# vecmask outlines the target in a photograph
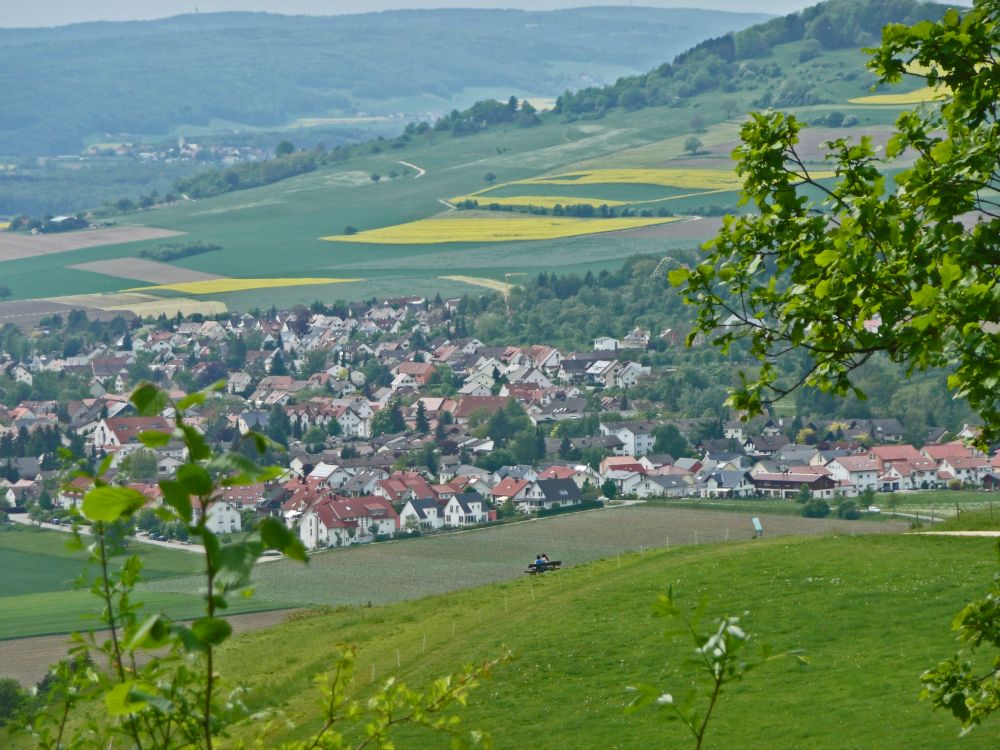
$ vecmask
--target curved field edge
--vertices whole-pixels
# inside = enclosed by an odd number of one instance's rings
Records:
[[[778,650],[804,648],[812,664],[804,669],[787,659],[766,666],[726,693],[709,734],[709,747],[811,748],[878,747],[939,748],[955,742],[959,726],[917,699],[919,673],[952,653],[951,617],[967,600],[984,590],[996,569],[990,540],[881,535],[864,537],[793,538],[643,551],[549,574],[383,607],[349,608],[295,618],[276,629],[247,634],[224,648],[222,670],[248,682],[252,705],[282,703],[305,718],[304,728],[316,727],[312,676],[326,667],[337,643],[359,644],[356,681],[362,695],[371,681],[396,676],[417,685],[466,663],[492,658],[510,648],[516,656],[475,693],[462,721],[492,733],[496,748],[528,748],[541,733],[560,739],[560,747],[624,748],[685,745],[686,737],[678,724],[667,724],[652,711],[626,716],[627,685],[644,682],[682,693],[691,671],[683,665],[691,644],[663,639],[664,622],[651,616],[650,604],[669,586],[691,607],[704,596],[709,614],[749,612],[749,631]],[[966,748],[995,747],[996,728],[986,725],[961,741]],[[438,747],[441,739],[406,735],[407,748]]]

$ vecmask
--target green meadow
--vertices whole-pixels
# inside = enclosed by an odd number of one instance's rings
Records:
[[[417,686],[462,666],[512,653],[461,712],[465,725],[489,731],[497,749],[529,747],[541,736],[560,737],[560,747],[632,748],[689,746],[684,731],[652,710],[627,715],[627,686],[645,682],[679,696],[697,677],[685,661],[692,643],[663,637],[665,622],[652,616],[651,604],[671,585],[681,601],[693,607],[703,599],[710,615],[739,614],[756,642],[766,642],[777,651],[804,650],[808,667],[787,658],[767,664],[724,693],[705,747],[789,748],[898,747],[937,749],[957,742],[958,724],[918,700],[920,672],[950,655],[956,646],[949,626],[954,613],[985,590],[996,571],[995,540],[888,533],[865,535],[861,529],[887,530],[888,523],[812,526],[826,535],[773,537],[749,542],[738,514],[675,510],[670,517],[653,508],[637,511],[589,513],[485,531],[323,553],[307,568],[287,562],[264,563],[255,571],[256,605],[301,599],[328,605],[295,613],[280,627],[243,634],[225,646],[219,659],[222,674],[247,686],[250,708],[279,705],[299,720],[298,737],[319,725],[312,677],[330,667],[338,643],[355,644],[359,650],[353,691],[363,699],[374,683],[393,677]],[[146,562],[157,579],[145,584],[139,598],[176,616],[189,616],[197,579],[179,575],[197,563],[198,556],[157,550]],[[52,581],[35,580],[38,588],[62,586],[71,570],[54,566],[52,560],[74,561],[51,540],[52,532],[17,531],[0,534],[4,550],[24,556],[4,559],[5,571],[50,564]],[[79,618],[86,591],[54,591],[3,597],[5,620],[26,621],[25,605],[35,604],[34,618]],[[576,564],[551,574],[529,578],[520,572],[526,554],[541,547]],[[988,723],[960,741],[965,748],[996,747],[998,729]],[[402,732],[401,747],[440,748],[441,738]],[[713,544],[684,543],[701,522],[715,525]],[[409,592],[383,587],[393,569],[401,580],[424,581]],[[816,524],[772,514],[763,519],[769,529],[784,523]],[[721,539],[720,517],[734,531],[728,543]],[[656,513],[671,520],[667,526],[653,522]]]
[[[675,548],[605,559],[592,565],[384,607],[350,608],[294,618],[277,629],[244,635],[224,649],[222,671],[251,685],[251,706],[281,703],[302,721],[299,737],[318,726],[312,677],[330,665],[337,643],[358,645],[356,688],[362,698],[371,684],[393,676],[418,686],[434,676],[511,651],[514,657],[477,690],[462,717],[466,725],[489,731],[498,750],[531,747],[542,737],[559,737],[559,748],[679,748],[692,746],[682,727],[651,710],[627,716],[627,686],[646,682],[679,696],[696,676],[684,662],[693,647],[689,641],[664,638],[665,623],[651,615],[651,603],[671,585],[679,599],[693,607],[703,598],[709,614],[741,614],[755,641],[768,643],[777,651],[803,649],[810,663],[804,667],[787,658],[767,664],[724,694],[705,743],[710,748],[881,748],[996,747],[997,723],[984,725],[959,742],[957,722],[918,700],[920,672],[953,653],[950,618],[971,598],[984,591],[997,567],[988,540],[891,535],[774,540]],[[441,738],[405,734],[407,748],[441,748]]]
[[[88,556],[84,549],[72,548],[70,534],[20,526],[0,527],[0,612],[0,640],[101,627],[94,614],[100,610],[97,600],[89,590],[96,568],[87,564]],[[138,553],[143,563],[143,576],[151,582],[191,575],[200,569],[201,559],[197,554],[149,545],[134,543],[131,551]],[[151,609],[162,610],[177,618],[198,616],[201,603],[195,586],[175,592],[166,593],[144,592],[140,599]],[[276,608],[261,600],[234,601],[234,611],[256,611]]]

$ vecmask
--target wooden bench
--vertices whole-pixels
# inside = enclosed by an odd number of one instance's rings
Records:
[[[561,561],[548,561],[550,562],[538,564],[534,563],[529,564],[528,568],[525,572],[533,575],[555,570],[559,569],[561,565]]]

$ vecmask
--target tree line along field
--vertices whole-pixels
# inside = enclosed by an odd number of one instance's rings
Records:
[[[490,188],[483,175],[495,173],[498,186],[529,180],[515,189],[544,195],[550,190],[575,192],[600,187],[609,199],[649,200],[648,185],[633,183],[584,185],[550,177],[594,169],[728,169],[729,154],[738,139],[738,119],[727,119],[729,110],[745,111],[753,105],[746,92],[734,95],[731,104],[718,95],[697,97],[690,108],[653,107],[633,112],[615,110],[596,121],[561,122],[552,114],[540,128],[495,127],[477,135],[459,137],[438,133],[397,150],[384,141],[379,151],[354,154],[348,162],[261,187],[119,217],[119,223],[146,224],[187,233],[187,239],[222,244],[222,251],[178,260],[178,267],[235,277],[317,277],[361,279],[327,289],[295,288],[210,294],[234,309],[273,304],[287,306],[304,301],[365,298],[394,295],[474,292],[476,287],[441,276],[486,277],[501,281],[507,272],[582,272],[617,266],[627,256],[638,253],[662,253],[677,245],[690,246],[715,234],[713,224],[704,222],[700,235],[693,227],[663,226],[654,240],[637,231],[560,239],[495,243],[471,240],[444,244],[373,245],[357,241],[325,242],[320,238],[343,233],[349,225],[360,232],[409,224],[448,211],[440,201]],[[110,274],[68,269],[71,265],[133,256],[152,243],[140,242],[23,259],[1,264],[5,280],[17,299],[48,297],[71,293],[113,292],[133,286]],[[828,104],[791,108],[808,119],[823,116],[836,109],[856,115],[859,126],[832,131],[832,135],[855,135],[893,120],[898,108],[848,104],[847,99],[866,94],[866,79],[842,80],[831,74],[826,84]],[[649,206],[683,216],[714,206],[735,208],[736,191],[709,193],[659,186],[666,198]],[[860,70],[863,58],[857,51],[837,51],[809,63],[818,71]],[[703,122],[704,153],[693,156],[683,150],[695,116]],[[797,47],[775,49],[775,61],[792,69]],[[419,178],[402,160],[426,170]],[[383,177],[377,184],[369,178],[375,172]]]
[[[359,644],[355,684],[362,697],[369,683],[393,676],[418,685],[465,662],[497,657],[509,647],[514,657],[478,689],[462,716],[467,725],[490,731],[497,749],[532,747],[540,735],[560,737],[560,747],[687,747],[688,740],[681,725],[666,723],[652,711],[626,716],[627,686],[647,682],[678,695],[688,686],[693,671],[684,664],[692,644],[663,638],[664,621],[651,617],[651,603],[669,586],[691,608],[704,596],[710,615],[749,613],[742,624],[777,651],[802,648],[811,663],[804,668],[787,659],[766,665],[726,692],[708,734],[707,747],[787,748],[902,747],[935,749],[959,743],[957,722],[917,700],[919,674],[955,650],[949,624],[955,612],[986,588],[996,569],[990,540],[890,535],[785,539],[668,549],[601,560],[592,565],[384,607],[350,609],[294,618],[277,629],[247,634],[225,648],[221,671],[249,681],[251,706],[284,703],[309,726],[315,727],[313,675],[323,670],[338,642]],[[960,741],[963,748],[995,747],[997,727],[987,724]],[[404,735],[406,748],[439,747],[440,739]]]

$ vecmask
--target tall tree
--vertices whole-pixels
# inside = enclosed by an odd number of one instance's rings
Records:
[[[429,430],[430,426],[426,414],[426,409],[422,400],[418,401],[416,413],[416,431],[425,435]]]
[[[980,445],[1000,439],[1000,391],[996,374],[1000,360],[1000,264],[1000,209],[992,193],[999,187],[1000,137],[995,104],[1000,98],[1000,78],[994,52],[1000,43],[999,4],[979,0],[965,16],[950,9],[939,23],[923,22],[911,27],[889,24],[869,65],[882,83],[896,82],[916,64],[941,100],[939,105],[901,114],[884,152],[888,159],[910,158],[894,176],[895,190],[891,190],[881,172],[885,167],[870,138],[833,140],[831,155],[838,178],[831,184],[811,173],[799,151],[801,122],[780,112],[753,113],[742,129],[742,144],[736,151],[745,197],[756,210],[728,221],[708,246],[708,258],[694,270],[676,269],[669,275],[699,312],[691,337],[706,333],[725,349],[740,340],[761,364],[731,396],[730,406],[753,413],[802,384],[839,395],[862,394],[853,374],[877,353],[905,365],[908,373],[935,367],[950,368],[949,387],[978,411],[985,424]],[[793,361],[804,349],[810,357],[803,371]]]

